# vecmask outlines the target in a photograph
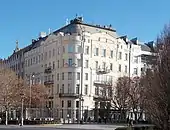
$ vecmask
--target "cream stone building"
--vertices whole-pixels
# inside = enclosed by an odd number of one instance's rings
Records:
[[[111,25],[108,26],[92,25],[84,23],[82,17],[78,17],[70,21],[70,23],[56,31],[49,34],[41,33],[38,39],[32,40],[32,44],[28,46],[23,53],[24,65],[24,69],[23,71],[25,80],[29,85],[38,83],[43,84],[47,86],[49,95],[49,99],[47,100],[46,105],[51,111],[51,116],[54,118],[71,118],[75,119],[86,118],[99,115],[99,112],[95,110],[105,107],[105,103],[111,99],[112,94],[112,90],[118,78],[124,76],[136,77],[141,75],[141,68],[143,67],[143,63],[141,59],[141,56],[143,52],[142,48],[141,43],[138,42],[137,38],[130,40],[125,36],[119,36],[116,31],[117,30],[112,29]]]

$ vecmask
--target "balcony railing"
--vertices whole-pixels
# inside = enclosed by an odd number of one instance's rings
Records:
[[[106,74],[110,73],[110,69],[106,68],[108,67],[103,68],[99,67],[98,69],[97,67],[96,73],[99,74]]]
[[[54,84],[54,80],[47,80],[49,81],[45,81],[44,84],[45,85],[47,85]]]
[[[95,80],[94,83],[94,85],[98,85],[111,86],[112,85],[112,81],[107,81],[99,80]]]
[[[70,97],[74,98],[78,98],[79,96],[79,94],[73,93],[59,93],[59,97],[63,97],[72,98]]]
[[[112,100],[112,97],[107,95],[94,95],[93,98],[95,100],[105,101],[109,101]]]
[[[52,72],[52,68],[51,67],[47,67],[46,69],[45,67],[44,73],[51,73]]]

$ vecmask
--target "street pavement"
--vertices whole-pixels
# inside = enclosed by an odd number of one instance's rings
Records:
[[[23,125],[25,126],[11,125],[6,126],[4,125],[0,125],[0,130],[16,130],[20,129],[29,130],[116,130],[114,129],[121,126],[115,125],[105,125],[89,124],[88,125],[86,124],[82,125],[78,124],[65,124],[63,125]]]
[[[4,125],[0,125],[0,130],[17,130],[21,129],[26,130],[114,130],[119,127],[127,127],[127,124],[114,124],[110,125],[108,124],[104,125],[94,124],[82,124],[84,125],[76,124],[66,124],[62,125],[62,124],[60,125],[23,125],[25,126],[11,125],[6,126]],[[144,125],[134,125],[137,127],[146,126],[146,125],[143,124]],[[150,125],[147,125],[148,126],[150,126]],[[152,124],[151,127],[152,126],[153,126]]]

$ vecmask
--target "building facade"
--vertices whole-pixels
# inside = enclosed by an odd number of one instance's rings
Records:
[[[75,119],[87,118],[90,116],[99,115],[97,109],[105,106],[111,99],[114,85],[119,77],[126,76],[135,77],[141,75],[141,70],[144,66],[141,56],[144,51],[148,52],[148,50],[143,50],[145,45],[141,45],[136,38],[130,40],[125,36],[119,36],[115,30],[110,26],[90,25],[83,22],[82,18],[78,17],[70,21],[70,23],[56,31],[47,35],[44,32],[37,40],[32,40],[32,44],[25,48],[17,51],[8,60],[7,64],[9,68],[13,68],[17,73],[21,75],[28,84],[34,84],[38,83],[43,84],[48,88],[49,97],[46,103],[46,107],[50,109],[54,118],[71,118]]]

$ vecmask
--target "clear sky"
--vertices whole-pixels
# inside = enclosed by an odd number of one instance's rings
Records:
[[[32,38],[37,38],[40,31],[48,32],[48,29],[55,30],[61,27],[66,24],[66,18],[71,19],[75,17],[77,12],[78,15],[83,15],[85,22],[90,23],[106,25],[112,24],[113,28],[115,28],[120,35],[128,35],[129,38],[138,37],[140,41],[146,42],[152,40],[154,40],[162,29],[165,23],[169,23],[170,15],[170,7],[169,9],[170,1],[168,0],[0,0],[0,5],[0,58],[4,58],[10,55],[15,47],[15,41],[18,40],[19,42],[19,47],[23,47],[30,44]]]

